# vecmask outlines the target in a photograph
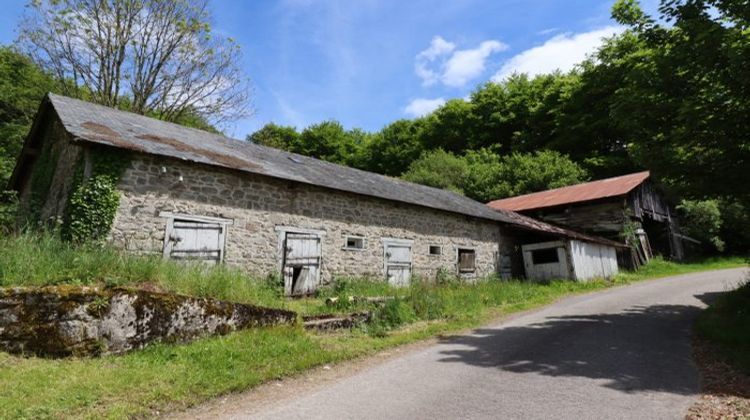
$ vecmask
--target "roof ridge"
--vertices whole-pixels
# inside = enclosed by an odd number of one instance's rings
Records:
[[[488,205],[505,201],[513,200],[536,195],[549,194],[563,190],[595,184],[618,180],[623,178],[634,177],[637,175],[646,175],[646,177],[650,177],[650,169],[642,171],[606,178],[569,185],[535,192],[514,196],[493,200],[486,203]]]

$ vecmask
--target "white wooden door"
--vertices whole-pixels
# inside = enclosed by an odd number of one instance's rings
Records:
[[[285,291],[286,295],[305,295],[314,292],[320,284],[320,272],[321,250],[320,237],[314,234],[298,233],[294,233],[288,232],[285,238],[285,253],[283,273],[284,277]]]
[[[411,244],[389,243],[385,243],[386,276],[390,284],[398,286],[405,286],[409,284],[411,277],[412,260],[411,257]]]
[[[218,223],[192,221],[175,219],[169,237],[167,238],[167,251],[170,258],[182,260],[194,260],[203,261],[212,264],[218,264],[221,260],[221,254],[223,247],[223,225]]]

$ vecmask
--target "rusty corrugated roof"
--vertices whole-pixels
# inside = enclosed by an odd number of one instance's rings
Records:
[[[623,245],[606,239],[582,234],[555,226],[506,210],[494,210],[479,202],[449,191],[425,186],[312,158],[163,121],[50,93],[45,99],[52,108],[74,141],[90,142],[143,153],[168,157],[246,172],[394,201],[505,223],[513,227],[552,235],[578,239],[615,246]]]
[[[524,211],[551,207],[605,198],[625,195],[645,181],[650,175],[649,170],[636,173],[590,182],[503,199],[492,201],[486,204],[496,210]]]

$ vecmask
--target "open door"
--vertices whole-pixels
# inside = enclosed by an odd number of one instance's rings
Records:
[[[320,283],[321,241],[318,235],[306,233],[297,233],[289,232],[285,234],[284,247],[284,260],[283,265],[284,287],[286,295],[295,296],[307,295],[312,293],[316,290]]]

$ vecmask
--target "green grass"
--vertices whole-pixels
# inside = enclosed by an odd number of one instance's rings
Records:
[[[750,276],[737,288],[722,295],[701,314],[695,325],[695,329],[699,336],[717,345],[725,358],[731,363],[750,376]]]
[[[51,235],[29,233],[20,235],[0,237],[0,287],[15,286],[40,286],[62,284],[113,286],[135,286],[148,283],[170,292],[278,307],[283,307],[285,302],[271,280],[251,278],[246,272],[226,266],[208,267],[191,264],[180,264],[164,260],[159,256],[136,256],[123,253],[111,248],[98,246],[74,246]]]
[[[490,279],[472,285],[449,281],[440,285],[415,282],[411,287],[396,289],[381,281],[357,279],[338,279],[333,285],[322,288],[316,298],[290,300],[282,298],[273,281],[253,279],[243,272],[226,267],[206,268],[176,264],[156,258],[128,256],[107,248],[95,247],[75,248],[46,235],[26,235],[0,238],[0,286],[62,284],[131,285],[150,283],[168,291],[292,309],[302,313],[343,312],[366,310],[375,311],[375,322],[360,329],[332,334],[312,334],[298,327],[280,327],[249,330],[181,345],[157,344],[123,356],[58,360],[19,357],[0,352],[0,418],[53,418],[150,416],[190,406],[223,394],[244,390],[270,380],[287,376],[318,366],[368,355],[387,348],[480,325],[499,316],[548,304],[563,296],[591,291],[643,279],[702,270],[742,266],[743,259],[720,259],[694,264],[677,264],[656,260],[637,273],[625,273],[610,281],[575,282],[557,281],[545,285],[525,282]],[[395,296],[394,300],[382,306],[348,302],[347,296]],[[340,296],[339,304],[332,308],[325,306],[324,298]]]
[[[656,257],[636,272],[623,272],[617,275],[617,279],[621,281],[635,281],[689,273],[700,271],[724,269],[744,266],[748,264],[748,257],[736,256],[730,256],[726,257],[714,257],[692,262],[678,263],[664,260],[660,257]]]

